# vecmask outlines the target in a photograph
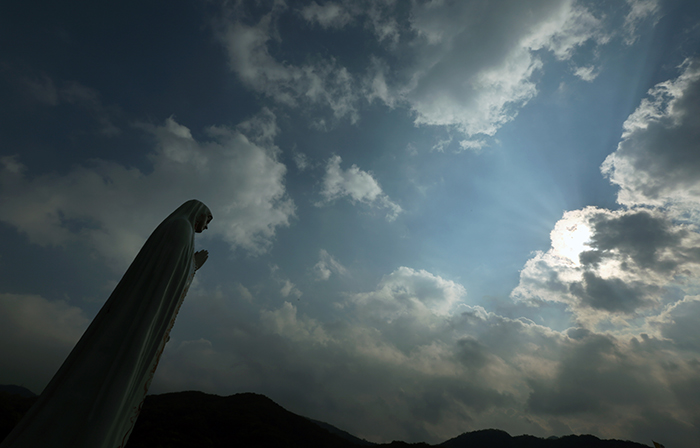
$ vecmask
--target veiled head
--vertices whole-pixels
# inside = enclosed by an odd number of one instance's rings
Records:
[[[200,213],[195,220],[194,229],[196,233],[200,233],[208,228],[208,224],[213,218],[213,216],[207,207],[205,205],[205,209]]]
[[[168,219],[175,218],[184,218],[188,220],[196,233],[200,233],[207,228],[208,223],[213,219],[212,213],[206,205],[200,201],[192,199],[186,202],[179,207],[170,215]]]

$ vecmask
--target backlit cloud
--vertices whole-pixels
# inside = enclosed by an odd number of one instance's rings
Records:
[[[697,149],[697,142],[700,136],[700,61],[688,58],[680,67],[681,73],[677,78],[657,84],[625,123],[622,139],[615,152],[608,156],[602,166],[602,171],[619,187],[618,202],[627,206],[646,205],[662,206],[672,205],[686,212],[697,210],[700,202],[700,179],[697,174],[700,167],[700,153]]]
[[[700,185],[697,174],[699,167],[695,143],[699,134],[697,98],[700,88],[700,72],[696,61],[688,60],[682,64],[679,78],[657,84],[625,122],[621,141],[616,151],[605,159],[601,170],[619,187],[618,202],[630,208],[613,211],[591,207],[565,213],[551,234],[552,248],[546,252],[540,252],[527,262],[520,276],[520,284],[512,293],[513,298],[534,303],[540,300],[565,303],[573,314],[573,321],[590,329],[607,329],[614,332],[631,332],[635,327],[629,321],[643,323],[649,332],[662,337],[653,323],[666,307],[672,308],[687,296],[697,294],[700,271],[700,236],[697,218],[700,214]]]
[[[540,252],[527,262],[520,276],[520,283],[511,296],[517,300],[562,302],[568,305],[578,323],[595,327],[603,322],[620,324],[633,316],[655,316],[664,304],[680,299],[677,288],[692,290],[694,277],[700,274],[700,237],[693,227],[676,223],[662,211],[647,209],[612,211],[589,207],[583,210],[567,212],[552,232],[552,248],[546,252]]]

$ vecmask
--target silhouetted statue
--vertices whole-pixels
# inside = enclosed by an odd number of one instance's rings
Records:
[[[135,423],[178,312],[196,270],[202,266],[208,257],[208,251],[194,252],[194,234],[204,231],[212,218],[209,208],[198,200],[190,200],[178,208],[157,227],[142,248],[107,301],[35,404],[0,446],[6,448],[115,448],[125,446]]]

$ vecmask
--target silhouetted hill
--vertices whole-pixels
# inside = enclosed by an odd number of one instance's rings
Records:
[[[366,440],[355,436],[334,426],[327,423],[311,419],[308,419],[311,421],[330,432],[353,443],[357,445],[366,446],[374,446],[378,444]]]
[[[213,448],[237,446],[254,448],[273,447],[338,447],[338,448],[358,446],[322,428],[308,419],[287,411],[263,395],[247,393],[224,397],[191,391],[148,396],[126,448],[170,448],[209,447]]]
[[[246,393],[224,397],[193,391],[147,396],[140,416],[126,448],[213,448],[238,446],[248,448],[287,447],[322,448],[357,448],[370,445],[374,448],[427,448],[432,446],[424,443],[411,444],[399,441],[379,445],[368,442],[323,422],[317,422],[289,412],[263,395]],[[490,429],[466,433],[435,446],[441,448],[649,448],[645,445],[617,440],[602,440],[590,435],[544,439],[527,435],[512,437],[504,431]],[[37,397],[28,397],[0,390],[0,442],[8,434],[35,401]]]
[[[524,435],[512,437],[507,432],[494,429],[487,429],[466,433],[437,445],[442,448],[540,448],[649,448],[648,446],[634,442],[617,440],[603,440],[591,435],[572,435],[545,439],[528,435]]]

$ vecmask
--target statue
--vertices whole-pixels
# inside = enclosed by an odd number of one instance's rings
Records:
[[[179,207],[154,230],[104,305],[32,408],[1,444],[0,448],[123,448],[134,426],[177,314],[196,270],[204,264],[208,257],[207,250],[194,253],[194,234],[205,230],[212,217],[209,208],[198,200],[190,200]]]

